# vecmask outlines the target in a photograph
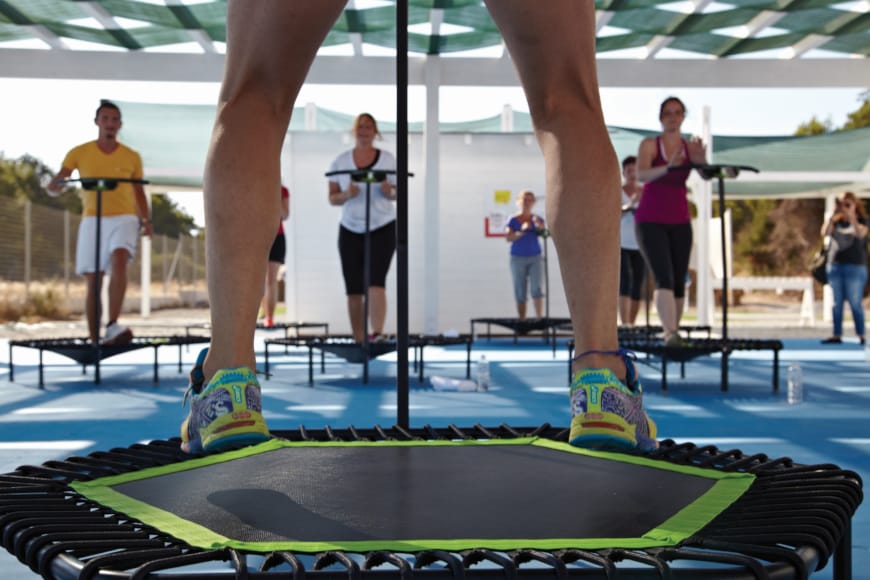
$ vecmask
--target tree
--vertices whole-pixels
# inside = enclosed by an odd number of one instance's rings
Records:
[[[847,115],[847,121],[842,128],[844,130],[855,129],[870,126],[870,91],[866,91],[860,96],[862,103],[859,109]]]
[[[831,132],[832,128],[832,123],[830,119],[823,121],[818,120],[814,115],[810,120],[800,125],[797,129],[794,134],[798,136],[815,135]]]
[[[152,222],[155,233],[167,236],[173,238],[177,238],[181,235],[190,235],[192,230],[196,228],[194,218],[178,208],[177,204],[163,194],[156,194],[151,196],[152,206]]]

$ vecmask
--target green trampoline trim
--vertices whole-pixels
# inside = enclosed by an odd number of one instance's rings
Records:
[[[82,496],[179,539],[192,546],[205,549],[235,548],[252,552],[290,551],[309,553],[336,550],[355,552],[386,550],[397,552],[415,552],[425,550],[445,550],[452,551],[480,548],[499,550],[530,549],[550,550],[564,548],[589,549],[619,548],[638,549],[675,546],[701,529],[746,492],[755,480],[753,474],[725,472],[669,463],[639,456],[582,449],[548,439],[529,437],[516,439],[407,441],[301,442],[274,439],[256,446],[168,465],[87,481],[75,481],[69,486]],[[218,534],[207,528],[113,490],[112,486],[217,464],[285,448],[302,447],[467,446],[484,446],[488,445],[529,445],[706,478],[716,481],[709,490],[668,519],[639,537],[518,539],[502,540],[466,538],[383,541],[312,542],[308,541],[251,542],[235,540]]]

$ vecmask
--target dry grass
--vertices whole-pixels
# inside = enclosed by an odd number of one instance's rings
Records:
[[[63,293],[55,284],[49,283],[32,284],[29,292],[25,291],[24,285],[4,282],[0,286],[0,322],[35,322],[45,320],[66,320],[72,316]]]

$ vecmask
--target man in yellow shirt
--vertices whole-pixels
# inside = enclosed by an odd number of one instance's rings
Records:
[[[123,344],[133,339],[130,328],[118,324],[127,284],[127,264],[134,258],[140,230],[148,237],[152,234],[148,204],[142,183],[120,183],[113,190],[103,191],[100,218],[100,249],[99,264],[94,264],[97,222],[96,191],[83,191],[83,215],[79,229],[76,254],[76,272],[85,275],[87,283],[86,310],[91,341],[95,343],[100,339],[100,325],[96,302],[102,283],[103,272],[109,269],[111,276],[108,291],[108,322],[102,344]],[[116,104],[103,99],[96,111],[95,122],[98,128],[98,138],[75,147],[66,155],[60,170],[47,187],[49,193],[59,193],[63,182],[77,169],[81,178],[112,178],[141,179],[143,175],[141,157],[137,152],[119,142],[117,137],[122,125],[120,109]]]

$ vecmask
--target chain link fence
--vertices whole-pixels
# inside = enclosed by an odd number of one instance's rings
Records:
[[[49,290],[64,300],[69,311],[80,313],[85,290],[83,278],[75,273],[75,253],[77,234],[81,216],[66,211],[5,197],[0,197],[0,281],[5,291],[5,300],[29,301],[34,293]],[[202,305],[207,301],[205,289],[205,250],[203,237],[182,236],[177,239],[155,234],[148,244],[140,241],[136,256],[128,269],[128,286],[125,311],[138,311],[142,293],[143,268],[150,268],[149,307],[194,306]],[[151,246],[147,258],[141,252]]]

